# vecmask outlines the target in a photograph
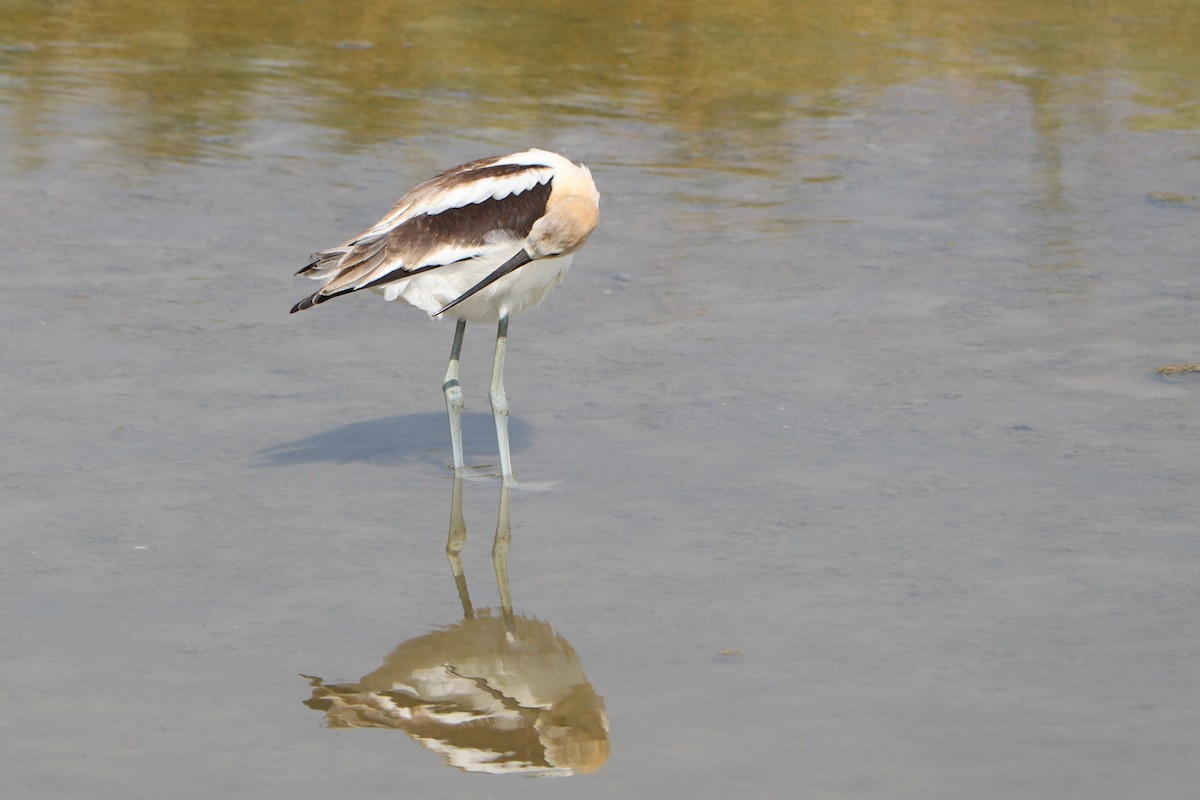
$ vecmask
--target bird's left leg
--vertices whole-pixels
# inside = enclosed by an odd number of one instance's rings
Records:
[[[509,479],[512,475],[508,430],[509,408],[503,384],[503,373],[509,316],[506,314],[499,319],[491,385],[489,393],[495,424],[500,457],[502,476]]]

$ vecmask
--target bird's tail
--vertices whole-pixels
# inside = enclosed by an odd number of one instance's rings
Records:
[[[294,274],[312,279],[324,281],[327,285],[293,306],[290,313],[294,313],[310,308],[327,300],[353,290],[353,288],[339,291],[327,291],[328,284],[345,271],[344,258],[351,250],[353,245],[347,245],[318,252],[310,256],[310,262]]]

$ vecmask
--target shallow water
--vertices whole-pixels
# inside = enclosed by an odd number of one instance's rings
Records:
[[[0,299],[3,663],[10,685],[0,716],[0,769],[14,797],[522,795],[749,797],[1192,797],[1200,697],[1199,379],[1156,374],[1160,365],[1197,362],[1200,13],[1190,1],[1126,3],[625,3],[585,12],[573,3],[300,4],[8,3],[0,17],[0,223],[10,288]],[[603,224],[544,307],[512,322],[507,375],[518,479],[549,490],[513,493],[508,567],[514,613],[577,662],[536,667],[595,693],[545,718],[585,731],[592,774],[546,781],[467,774],[395,726],[345,731],[305,704],[319,687],[362,684],[393,655],[500,614],[490,554],[501,491],[495,480],[467,481],[462,580],[445,561],[453,491],[440,385],[453,328],[367,296],[287,315],[310,284],[289,277],[308,255],[372,223],[402,191],[441,167],[535,144],[588,162],[603,195]],[[468,460],[495,461],[486,397],[492,330],[471,325],[463,358]]]

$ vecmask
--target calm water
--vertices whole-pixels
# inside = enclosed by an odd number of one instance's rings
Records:
[[[157,3],[0,2],[0,236],[8,285],[0,300],[1,660],[10,688],[0,706],[0,774],[11,797],[448,797],[1191,798],[1200,754],[1200,375],[1158,375],[1160,365],[1200,362],[1200,7],[1191,2],[615,3],[594,10],[574,2]],[[440,384],[453,327],[366,296],[288,316],[310,285],[291,276],[309,254],[373,223],[402,191],[443,167],[536,144],[589,163],[603,195],[603,224],[544,307],[512,322],[507,376],[518,478],[543,489],[503,497],[495,480],[452,482]],[[486,396],[492,332],[473,325],[463,354],[468,460],[495,459]],[[493,573],[492,537],[509,530],[508,576]],[[501,768],[568,776],[538,781],[494,775]]]

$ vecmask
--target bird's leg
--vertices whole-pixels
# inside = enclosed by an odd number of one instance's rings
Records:
[[[459,380],[459,371],[460,357],[465,330],[466,321],[459,319],[457,323],[450,357],[443,386],[449,420],[453,457],[453,466],[456,471],[462,470],[464,466],[462,439],[462,418],[464,406],[464,396]]]
[[[503,374],[507,334],[509,319],[507,313],[499,319],[492,377],[489,394],[496,428],[502,474],[503,478],[510,478],[512,473],[508,431],[509,408],[503,384]]]

